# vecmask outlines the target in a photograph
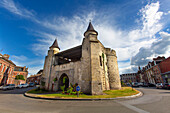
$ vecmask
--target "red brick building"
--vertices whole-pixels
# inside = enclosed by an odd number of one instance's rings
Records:
[[[16,75],[21,74],[19,75],[24,75],[25,79],[25,81],[21,82],[24,83],[25,83],[27,77],[28,73],[28,68],[24,67],[20,67],[15,65],[10,59],[9,61],[9,55],[5,54],[4,55],[0,54],[0,85],[12,84],[16,84],[16,80],[15,79]],[[20,68],[22,70],[17,70]]]
[[[15,85],[16,83],[17,85],[22,83],[26,83],[28,72],[28,68],[25,67],[27,66],[22,67],[20,66],[16,66],[14,69],[14,76],[21,75],[23,75],[25,80],[20,80],[16,81]]]
[[[160,61],[159,67],[161,71],[161,75],[164,82],[166,83],[170,83],[170,57],[168,57],[168,58],[161,62]]]
[[[152,84],[161,83],[170,82],[170,58],[169,56],[166,60],[165,57],[162,57],[158,56],[157,58],[153,58],[153,61],[148,63],[142,70],[139,69],[138,73],[138,77],[139,75],[141,79],[142,78],[143,79],[139,82],[152,83]]]
[[[15,77],[13,74],[14,67],[17,66],[10,60],[9,59],[9,55],[5,54],[4,55],[0,54],[0,85],[9,84],[10,84],[14,83]]]

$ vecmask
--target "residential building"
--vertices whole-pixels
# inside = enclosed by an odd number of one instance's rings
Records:
[[[10,60],[9,59],[10,55],[6,54],[2,55],[1,53],[0,55],[0,85],[12,84],[16,84],[16,85],[21,83],[25,83],[27,78],[28,72],[28,68],[24,67],[26,66],[23,67],[17,66]],[[25,79],[24,81],[22,80],[15,80],[16,75],[23,75]]]
[[[14,68],[16,65],[10,60],[9,59],[9,55],[5,54],[4,55],[0,54],[0,85],[11,84],[13,84],[15,79],[15,77],[13,73]]]
[[[170,73],[169,75],[170,71],[170,57],[166,59],[164,58],[166,57],[162,57],[158,56],[157,58],[153,58],[153,61],[148,63],[145,67],[143,67],[141,71],[139,68],[138,73],[138,75],[136,75],[141,77],[139,78],[143,78],[139,81],[142,82],[155,84],[158,83],[163,83],[168,82],[170,81],[169,77],[170,79]]]
[[[40,84],[41,78],[43,71],[44,70],[40,70],[36,73],[38,74],[32,75],[31,76],[27,78],[27,83],[29,83]]]
[[[14,76],[20,75],[24,75],[23,76],[25,80],[16,80],[16,83],[14,83],[18,85],[19,84],[25,84],[27,79],[28,73],[28,68],[25,67],[27,66],[22,67],[20,66],[16,66],[14,69]]]
[[[164,83],[170,83],[170,57],[168,57],[168,58],[161,62],[160,61],[159,67],[161,71],[161,76],[163,80]]]
[[[120,75],[121,81],[125,82],[123,83],[128,83],[129,81],[133,82],[137,82],[136,75],[137,77],[137,73],[125,73],[127,74],[122,74]]]

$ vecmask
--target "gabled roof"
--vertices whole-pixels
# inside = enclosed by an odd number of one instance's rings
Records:
[[[1,58],[0,56],[0,59],[2,59],[15,66],[16,66],[12,61],[2,56]]]
[[[57,39],[55,39],[54,44],[53,42],[52,46],[49,47],[51,48],[58,48],[60,50],[59,46],[58,45]]]

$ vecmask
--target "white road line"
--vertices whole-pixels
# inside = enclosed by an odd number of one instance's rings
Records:
[[[139,113],[151,113],[144,110],[138,108],[129,104],[118,101],[115,101],[118,103],[130,109]]]

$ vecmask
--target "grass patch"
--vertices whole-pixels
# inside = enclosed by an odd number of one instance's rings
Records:
[[[76,96],[78,95],[68,95],[59,93],[51,94],[38,95],[38,97],[42,97],[55,98],[114,98],[118,97],[129,96],[134,95],[139,93],[140,92],[134,89],[133,91],[131,87],[123,87],[119,90],[109,90],[102,92],[105,94],[101,95],[84,95],[86,94],[79,95],[79,97]],[[41,92],[42,91],[30,91],[29,93],[33,92],[34,94],[37,93],[37,94]]]

